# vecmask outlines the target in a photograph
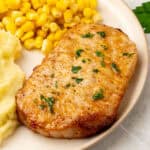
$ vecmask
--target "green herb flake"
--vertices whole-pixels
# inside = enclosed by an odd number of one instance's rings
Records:
[[[76,74],[77,73],[83,68],[80,66],[72,66],[72,67],[71,71]]]
[[[101,31],[99,32],[96,33],[102,38],[105,38],[106,37],[106,33],[103,31]]]
[[[104,54],[102,52],[98,51],[95,52],[96,56],[100,57],[104,57]]]
[[[120,73],[120,70],[118,66],[116,65],[118,64],[112,63],[111,66],[112,70],[116,73]]]
[[[89,32],[80,36],[83,38],[93,38],[94,36],[94,34],[93,34]]]
[[[135,53],[129,53],[125,52],[121,55],[125,56],[129,57],[129,58],[133,56]]]
[[[108,50],[108,47],[105,45],[101,45],[101,46],[104,50]]]
[[[84,79],[82,78],[78,78],[74,77],[71,79],[74,79],[77,84],[81,83]]]
[[[97,69],[93,69],[93,71],[94,73],[98,73],[100,71]]]
[[[102,67],[105,67],[106,65],[103,59],[100,63]]]
[[[49,107],[51,113],[53,113],[53,106],[55,102],[55,99],[53,97],[49,97],[47,98],[42,95],[40,95],[40,99],[47,103]]]
[[[85,50],[81,49],[78,49],[76,52],[76,56],[77,58],[81,56],[81,53]]]
[[[68,88],[72,85],[69,83],[65,85],[65,88]]]
[[[86,60],[84,59],[82,59],[82,63],[86,63]]]
[[[46,106],[47,105],[40,104],[39,107],[41,110],[44,110]]]
[[[95,92],[95,93],[92,97],[92,98],[95,102],[95,100],[100,100],[104,98],[104,94],[103,89],[98,90],[100,91]]]

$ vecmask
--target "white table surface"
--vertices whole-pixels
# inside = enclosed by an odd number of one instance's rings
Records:
[[[129,115],[119,127],[109,136],[105,138],[98,143],[89,150],[150,150],[150,64],[149,66],[149,71],[147,81],[145,85],[145,87],[142,93],[138,102],[131,113]],[[135,6],[139,5],[143,2],[148,1],[149,0],[123,0],[128,4],[130,8],[135,8]],[[150,34],[146,34],[147,38],[149,47],[149,51],[150,49]],[[150,55],[150,51],[149,52],[149,57]]]

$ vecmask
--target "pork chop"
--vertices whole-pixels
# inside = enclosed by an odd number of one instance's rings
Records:
[[[67,32],[49,55],[45,58],[41,64],[34,69],[32,74],[19,91],[16,96],[17,108],[18,116],[21,122],[34,131],[48,137],[63,138],[78,138],[90,136],[103,130],[113,124],[116,119],[119,106],[124,95],[131,77],[134,72],[137,60],[137,52],[135,44],[129,40],[128,36],[120,30],[104,25],[96,24],[84,25],[86,24],[81,24],[74,27]]]

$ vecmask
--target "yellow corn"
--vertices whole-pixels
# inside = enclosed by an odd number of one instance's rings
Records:
[[[24,46],[27,50],[31,50],[31,49],[35,48],[35,40],[31,38],[32,39],[29,39],[25,40],[23,44]]]
[[[24,13],[28,12],[30,10],[31,6],[30,2],[24,2],[23,4],[22,2],[21,12]]]
[[[93,12],[91,8],[84,8],[83,13],[85,17],[90,18],[92,16]]]
[[[56,34],[52,33],[48,35],[47,39],[50,41],[54,41],[54,37],[55,35]]]
[[[59,39],[60,41],[61,36],[62,38],[63,32],[62,30],[58,30],[55,34],[54,36],[54,40],[58,41]]]
[[[56,1],[54,0],[48,0],[46,1],[49,6],[54,6],[56,3]]]
[[[33,28],[35,27],[33,22],[29,21],[28,21],[24,23],[21,28],[24,32],[27,32],[35,29]]]
[[[61,11],[60,11],[56,8],[54,8],[56,7],[52,8],[51,12],[53,17],[56,18],[60,18],[62,15]]]
[[[13,20],[14,19],[15,20],[17,18],[22,16],[23,15],[21,11],[12,11],[10,14]]]
[[[18,9],[19,8],[21,4],[21,0],[5,0],[5,2],[6,6],[10,9]]]
[[[55,22],[51,22],[53,23],[50,23],[50,31],[52,32],[56,32],[59,28],[59,27]]]
[[[33,10],[30,10],[30,11],[26,13],[26,16],[28,20],[36,20],[38,18],[38,14]]]
[[[41,36],[37,36],[35,40],[35,46],[34,44],[35,48],[40,49],[42,47],[43,39]]]
[[[73,14],[71,10],[66,10],[64,13],[64,19],[66,23],[70,23],[72,20]]]
[[[102,18],[99,12],[98,12],[93,16],[93,20],[95,23],[99,23],[102,19]]]
[[[45,54],[47,54],[51,51],[53,46],[51,41],[50,41],[47,39],[46,38],[43,42],[41,51]]]
[[[37,35],[43,37],[44,39],[47,35],[47,31],[45,30],[40,29],[38,30],[37,31]]]
[[[0,16],[2,21],[0,23],[0,28],[7,30],[14,34],[21,40],[23,44],[27,49],[31,49],[35,48],[40,49],[42,46],[42,53],[48,53],[55,46],[66,31],[68,29],[81,22],[86,24],[95,22],[96,23],[101,21],[101,17],[96,9],[97,5],[97,0],[0,0]]]
[[[15,20],[15,22],[16,26],[21,26],[24,22],[25,24],[26,18],[27,17],[22,16],[21,17],[17,17]]]
[[[41,7],[45,2],[45,0],[31,0],[32,5],[34,9],[37,9]]]
[[[43,26],[47,21],[47,19],[48,17],[46,13],[43,13],[39,15],[36,21],[36,25],[39,26]]]
[[[24,41],[33,37],[34,36],[34,32],[32,31],[30,31],[26,33],[22,36],[24,37],[21,37],[21,41]]]
[[[24,32],[20,27],[15,33],[15,36],[19,38],[21,38],[23,36]]]

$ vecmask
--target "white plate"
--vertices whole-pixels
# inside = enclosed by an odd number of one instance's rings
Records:
[[[139,23],[136,18],[128,7],[120,0],[99,0],[100,4],[100,10],[104,19],[104,23],[115,27],[120,28],[129,35],[130,39],[134,41],[137,45],[139,57],[139,61],[138,63],[136,72],[122,103],[118,119],[113,126],[106,131],[93,137],[84,139],[74,140],[65,140],[46,138],[34,133],[25,127],[19,127],[13,136],[12,136],[6,141],[1,149],[4,150],[58,150],[62,150],[85,149],[97,142],[105,136],[111,133],[123,120],[128,114],[131,110],[137,101],[143,88],[146,78],[148,67],[148,58],[147,47],[145,37],[141,27]],[[34,53],[24,52],[22,60],[20,62],[21,67],[23,68],[28,76],[32,72],[32,68],[36,65],[40,63],[42,56],[38,53]]]

